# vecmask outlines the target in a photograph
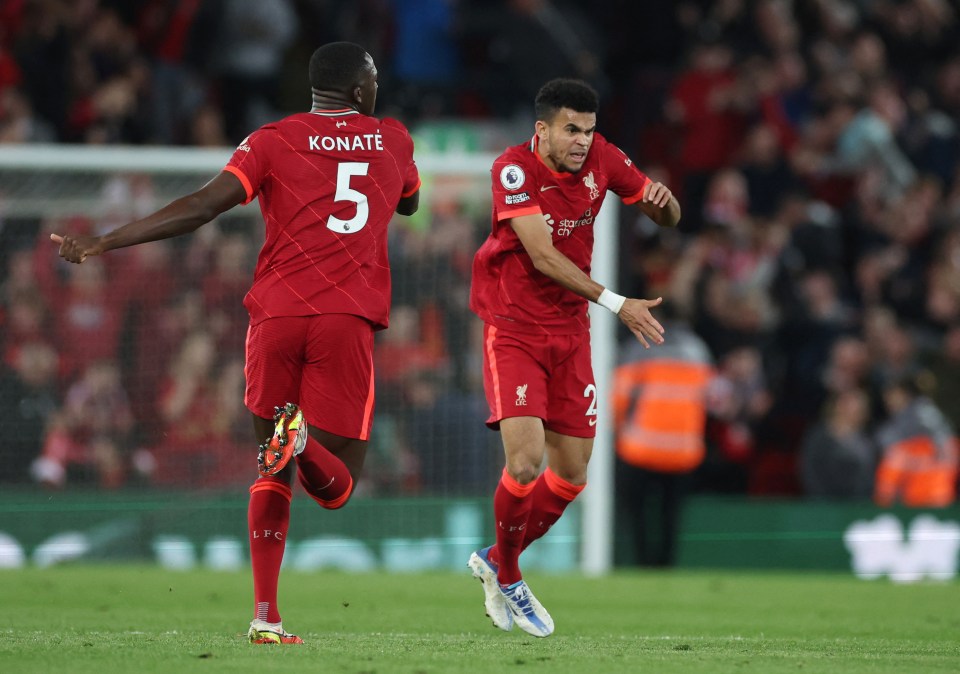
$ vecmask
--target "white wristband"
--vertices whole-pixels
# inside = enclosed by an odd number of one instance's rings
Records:
[[[601,293],[596,303],[604,307],[616,315],[619,313],[626,299],[626,297],[616,294],[605,288]]]

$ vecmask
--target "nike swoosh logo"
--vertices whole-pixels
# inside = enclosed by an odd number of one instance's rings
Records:
[[[589,426],[595,426],[597,422],[597,419],[595,418],[589,420]]]
[[[540,191],[542,192],[551,189],[556,189],[560,187],[557,185],[544,185],[546,186],[541,186]]]
[[[329,488],[334,482],[335,481],[335,477],[331,477],[331,479],[327,484],[322,487],[319,488],[319,490],[323,490]]]

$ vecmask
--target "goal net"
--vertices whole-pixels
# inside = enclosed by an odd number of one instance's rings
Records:
[[[101,232],[148,213],[202,185],[219,171],[230,156],[230,149],[97,148],[50,146],[0,147],[0,254],[4,370],[0,406],[13,414],[4,431],[3,481],[23,501],[54,493],[69,512],[72,496],[114,504],[102,521],[116,525],[134,498],[152,498],[161,514],[152,514],[155,530],[147,534],[134,525],[141,547],[171,559],[234,558],[244,521],[232,521],[254,476],[256,450],[243,400],[243,354],[247,317],[241,303],[264,235],[257,203],[236,208],[188,236],[116,251],[77,266],[60,261],[50,233]],[[472,256],[489,230],[489,155],[456,153],[418,155],[423,182],[420,212],[391,222],[390,251],[393,274],[393,306],[390,329],[376,334],[377,407],[364,475],[349,509],[323,519],[322,531],[341,546],[305,545],[316,538],[315,526],[291,527],[291,539],[300,535],[305,568],[334,548],[354,566],[403,564],[405,545],[435,547],[438,560],[455,559],[491,535],[490,497],[503,461],[498,435],[486,429],[481,363],[481,324],[468,308]],[[609,446],[602,437],[597,449],[601,485],[587,491],[585,514],[575,508],[544,549],[542,565],[566,568],[582,562],[587,570],[602,570],[608,562],[609,487],[605,487]],[[608,351],[597,344],[613,344],[613,332],[605,317],[595,317],[598,386],[609,368]],[[217,511],[212,532],[182,529],[182,521],[203,507]],[[119,537],[107,526],[98,534],[108,542]],[[597,226],[610,228],[612,206]],[[55,527],[59,511],[45,507]]]

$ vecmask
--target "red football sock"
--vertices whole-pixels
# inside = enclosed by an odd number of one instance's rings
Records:
[[[494,496],[494,512],[496,523],[496,544],[498,571],[498,582],[502,585],[508,585],[517,582],[522,578],[519,566],[519,557],[533,500],[531,496],[535,483],[521,485],[504,470]]]
[[[559,519],[568,505],[576,498],[586,485],[575,485],[559,477],[548,467],[539,477],[536,481],[532,496],[532,506],[527,525],[521,551],[526,549],[531,543],[544,535]]]
[[[350,472],[342,461],[312,437],[308,437],[307,444],[303,451],[295,457],[298,468],[298,478],[305,491],[321,506],[327,509],[336,509],[342,507],[347,501],[352,493],[353,481]]]
[[[284,552],[290,514],[291,488],[275,477],[259,478],[250,488],[250,498],[248,510],[248,524],[250,540],[251,561],[253,572],[255,605],[254,618],[275,623],[281,620],[277,604],[277,591],[280,568]]]

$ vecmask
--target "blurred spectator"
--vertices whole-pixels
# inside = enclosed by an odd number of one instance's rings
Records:
[[[14,88],[0,89],[0,144],[7,143],[52,142],[55,138],[55,133],[50,125],[35,115],[28,99],[18,90]]]
[[[764,104],[777,110],[778,127],[778,138],[784,145],[784,150],[791,150],[798,139],[797,136],[813,115],[813,88],[807,63],[798,50],[782,51],[774,56],[772,91],[767,94],[767,99]],[[782,124],[788,124],[787,129]]]
[[[928,356],[926,365],[933,378],[933,390],[931,394],[932,399],[937,406],[945,415],[951,426],[955,429],[960,429],[960,323],[954,325],[946,332],[941,343],[936,344]]]
[[[56,0],[40,0],[20,4],[20,14],[15,19],[16,29],[11,28],[9,37],[17,63],[22,73],[22,87],[38,116],[52,125],[57,131],[58,139],[62,140],[66,138],[68,103],[74,87],[73,80],[77,73],[72,68],[72,37],[68,28],[71,18],[71,11],[67,3]]]
[[[97,217],[93,220],[81,217],[69,218],[67,225],[82,233],[90,232],[100,234],[131,220],[145,216],[155,210],[157,198],[155,181],[157,177],[148,173],[124,171],[105,176],[96,196],[98,203]],[[136,250],[121,249],[116,257],[103,258],[111,277],[142,274],[137,264],[130,260],[136,260],[140,254]],[[132,288],[128,293],[133,294]],[[53,223],[44,223],[49,226]]]
[[[164,425],[160,443],[152,449],[155,466],[152,482],[160,486],[188,488],[225,486],[248,480],[253,467],[242,459],[245,441],[238,443],[231,435],[232,428],[243,427],[244,408],[237,402],[243,399],[244,382],[242,361],[235,359],[227,360],[219,368],[216,341],[210,333],[196,332],[187,337],[171,363],[167,377],[160,390],[159,413]]]
[[[702,204],[710,178],[713,173],[729,165],[741,143],[745,121],[745,101],[741,98],[733,65],[733,52],[727,43],[714,40],[701,42],[692,49],[689,68],[678,76],[666,104],[666,118],[675,126],[680,137],[678,162],[683,179],[682,203]],[[684,210],[684,228],[688,231],[699,231],[704,218],[694,207]]]
[[[874,498],[877,504],[885,507],[897,504],[918,508],[948,506],[955,501],[957,474],[957,440],[949,423],[932,401],[920,392],[915,377],[900,377],[888,382],[883,390],[884,402],[890,418],[876,432],[877,441],[881,448],[882,456],[876,475]]]
[[[206,63],[210,46],[208,32],[214,27],[216,4],[202,0],[149,0],[142,3],[137,22],[137,33],[140,43],[151,58],[150,108],[151,136],[154,143],[167,144],[183,141],[185,137],[194,144],[205,145],[197,140],[197,121],[199,109],[214,110],[208,105],[200,109],[208,95],[206,84],[196,70]],[[230,145],[223,136],[218,145]],[[191,127],[189,135],[185,134],[187,125]]]
[[[817,173],[850,176],[862,171],[879,171],[883,192],[892,197],[900,196],[917,179],[917,171],[898,143],[897,136],[906,122],[906,108],[902,97],[893,82],[883,81],[874,85],[867,94],[867,105],[859,109],[851,102],[838,102],[830,112],[837,133],[834,151],[818,159],[814,166]]]
[[[0,286],[0,306],[8,304],[17,296],[37,293],[37,287],[38,283],[34,265],[33,253],[32,249],[15,247],[11,244],[11,250],[5,251],[7,256],[5,272],[7,272]],[[8,239],[5,231],[3,232],[5,244],[15,237],[11,235]]]
[[[955,225],[946,232],[938,243],[930,265],[924,305],[925,315],[931,325],[937,328],[943,328],[960,323],[960,226]]]
[[[50,346],[37,342],[24,344],[15,354],[10,367],[0,364],[0,401],[5,412],[0,418],[0,435],[3,439],[0,449],[0,458],[3,468],[0,472],[0,483],[21,484],[30,482],[30,465],[40,454],[46,427],[58,408],[58,355]]]
[[[482,22],[488,35],[488,74],[485,80],[488,101],[496,113],[506,117],[521,115],[525,119],[533,113],[529,105],[544,82],[557,77],[577,77],[589,82],[603,95],[611,89],[602,68],[605,44],[591,12],[584,12],[573,3],[556,2],[552,0],[506,0],[501,4],[491,6],[477,3],[477,17],[463,20]]]
[[[893,308],[900,318],[914,325],[920,326],[928,320],[925,313],[928,284],[926,271],[934,261],[936,254],[934,248],[934,208],[939,198],[940,188],[928,180],[919,180],[900,198],[889,205],[879,223],[882,234],[889,238],[884,253],[889,256],[880,287],[884,304]]]
[[[226,132],[226,127],[224,116],[220,110],[212,105],[206,104],[195,109],[189,121],[189,127],[188,144],[200,147],[222,147],[230,145]]]
[[[464,202],[469,196],[464,187],[451,180],[433,185],[427,232],[411,227],[398,231],[391,244],[395,259],[392,264],[395,271],[394,304],[410,304],[420,308],[419,328],[421,345],[439,361],[452,369],[450,383],[461,389],[472,375],[469,366],[468,327],[475,319],[468,306],[472,258],[477,246],[477,228],[468,215]]]
[[[214,335],[218,349],[225,355],[243,355],[249,318],[243,304],[243,299],[249,287],[254,252],[250,238],[240,233],[231,233],[222,235],[213,252],[212,267],[202,279],[202,290],[206,323]]]
[[[879,334],[872,336],[867,346],[874,345],[875,354],[870,373],[871,384],[876,392],[883,392],[889,384],[915,375],[918,370],[919,358],[914,340],[908,331],[900,325],[894,324]]]
[[[750,216],[746,181],[741,173],[732,168],[716,172],[709,182],[703,211],[707,226],[690,244],[679,260],[673,275],[671,293],[680,304],[681,312],[694,316],[694,328],[706,340],[714,353],[721,354],[743,345],[759,346],[775,328],[778,318],[771,291],[776,269],[776,261],[786,240],[779,228],[767,227]]]
[[[131,386],[131,404],[140,429],[147,444],[151,444],[164,430],[163,416],[160,411],[161,401],[157,398],[168,373],[171,361],[188,335],[204,331],[206,327],[202,296],[198,290],[187,290],[165,305],[154,307],[143,307],[135,316],[133,327],[133,344],[130,349],[131,371],[128,375]],[[151,246],[137,246],[137,250],[145,250]]]
[[[375,488],[381,491],[418,490],[424,486],[421,481],[422,471],[426,470],[430,478],[436,474],[422,466],[421,459],[428,460],[449,450],[449,438],[441,439],[431,427],[436,427],[435,419],[429,418],[437,400],[437,389],[445,374],[445,360],[423,339],[423,315],[414,304],[393,304],[389,329],[377,334],[377,345],[374,351],[378,417],[393,427],[395,433],[387,445],[377,445],[378,451],[370,457],[378,468],[369,470]],[[437,487],[431,479],[429,488]],[[422,422],[428,424],[423,428],[419,427]]]
[[[412,305],[396,305],[392,308],[390,329],[384,332],[382,337],[378,335],[378,343],[375,355],[377,376],[387,388],[398,387],[402,390],[405,381],[414,376],[419,372],[429,371],[440,372],[444,362],[441,355],[429,349],[422,337],[422,316],[417,307]]]
[[[45,290],[53,315],[53,330],[63,357],[67,374],[76,375],[98,360],[105,359],[111,360],[119,357],[121,335],[124,323],[123,293],[113,287],[108,279],[105,264],[98,258],[85,265],[70,265],[64,268],[67,277],[64,283],[46,281]]]
[[[867,86],[877,84],[884,79],[888,70],[885,44],[876,33],[864,31],[857,34],[852,38],[850,52],[848,59],[849,66]]]
[[[828,396],[836,396],[841,393],[865,387],[868,382],[870,366],[870,355],[865,342],[857,336],[844,336],[836,340],[831,346],[829,358],[821,376],[824,393]]]
[[[830,365],[831,352],[839,339],[855,330],[858,317],[855,309],[842,300],[833,274],[825,270],[812,269],[797,280],[798,303],[786,313],[777,338],[784,366],[785,387],[792,392],[790,404],[791,414],[802,416],[804,421],[813,420],[825,400],[824,374]]]
[[[620,512],[619,521],[626,524],[633,543],[633,563],[645,566],[672,566],[676,560],[677,539],[683,502],[690,487],[690,475],[703,461],[705,455],[706,393],[713,369],[711,356],[705,343],[683,322],[662,319],[670,339],[654,349],[646,349],[633,338],[621,348],[620,362],[613,375],[613,400],[617,457],[616,499]]]
[[[113,10],[104,8],[93,13],[86,30],[73,46],[72,98],[68,112],[66,133],[68,138],[94,144],[126,142],[145,142],[150,134],[147,107],[149,76],[146,64],[139,53],[135,35],[131,28],[123,23]]]
[[[53,347],[49,338],[50,330],[49,310],[34,291],[17,294],[9,300],[5,309],[4,323],[3,362],[12,367],[16,361],[20,352],[25,346],[33,344],[43,344]]]
[[[482,422],[488,412],[482,395],[469,393],[450,387],[433,372],[423,371],[412,374],[405,384],[403,403],[404,407],[404,428],[407,438],[406,443],[417,458],[419,486],[424,492],[437,495],[454,495],[482,491],[495,479],[500,466],[496,459],[498,453],[491,448],[490,437],[484,430]]]
[[[745,489],[749,465],[758,450],[757,435],[773,403],[763,367],[761,353],[753,347],[741,347],[726,354],[719,362],[717,376],[712,379],[707,391],[707,403],[708,419],[706,437],[718,456],[708,461],[705,487],[712,489]],[[718,485],[717,481],[726,482],[726,485]]]
[[[901,136],[904,150],[920,174],[934,177],[938,184],[945,185],[951,183],[960,155],[960,129],[957,122],[957,115],[947,111],[951,95],[943,89],[950,86],[951,69],[957,67],[948,63],[940,68],[940,74],[934,86],[925,89],[916,82],[904,93],[908,108],[908,120]]]
[[[4,23],[0,25],[0,96],[21,83],[22,79],[22,74],[14,56],[9,49],[8,42],[9,38],[8,34],[9,30],[7,25]]]
[[[457,85],[460,80],[460,61],[456,36],[456,20],[457,0],[392,0],[395,28],[394,54],[389,62],[391,70],[400,83],[397,95],[405,112],[419,118],[429,118],[450,115],[456,111]]]
[[[18,352],[22,346],[32,343],[50,343],[50,310],[38,288],[33,257],[33,251],[29,249],[10,250],[6,276],[0,284],[0,344],[0,361],[13,368]]]
[[[890,65],[902,79],[907,79],[921,72],[929,61],[936,62],[955,49],[957,42],[957,4],[941,0],[903,0],[898,2],[867,3],[863,6],[869,13],[868,18],[878,24],[885,44],[890,52]]]
[[[864,391],[856,388],[847,388],[839,392],[826,404],[822,420],[806,433],[802,445],[800,466],[803,489],[807,496],[828,499],[868,499],[873,495],[875,469],[877,464],[877,450],[869,434],[870,410],[869,400]]]
[[[31,465],[31,473],[35,480],[46,486],[60,488],[68,485],[84,485],[110,489],[122,486],[128,477],[131,432],[133,428],[133,419],[116,362],[102,360],[91,364],[84,369],[79,379],[68,389],[62,409],[51,418],[40,457]]]
[[[216,3],[219,9],[215,35],[211,36],[215,45],[211,50],[210,73],[218,79],[221,104],[224,111],[228,137],[232,143],[238,143],[254,129],[278,116],[278,84],[283,66],[284,55],[295,35],[296,27],[296,16],[289,0],[229,0]]]
[[[183,279],[179,273],[173,273],[175,254],[169,242],[161,241],[118,251],[116,256],[101,258],[110,264],[110,277],[123,280],[122,289],[115,283],[111,284],[114,302],[124,305],[123,324],[118,354],[124,369],[124,383],[130,393],[131,403],[138,422],[147,423],[139,429],[144,431],[156,418],[154,407],[158,381],[165,369],[167,361],[183,334],[187,334],[192,326],[187,322],[172,330],[166,330],[162,322],[168,315],[168,308],[173,305]]]
[[[785,147],[778,138],[775,128],[767,124],[761,124],[749,129],[740,156],[740,169],[746,181],[748,197],[752,213],[758,216],[767,217],[773,216],[780,205],[783,196],[795,187],[795,179],[791,172],[784,153]]]

